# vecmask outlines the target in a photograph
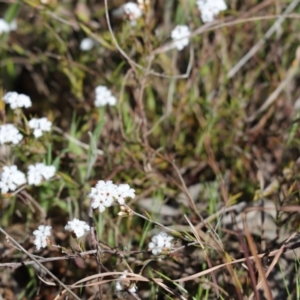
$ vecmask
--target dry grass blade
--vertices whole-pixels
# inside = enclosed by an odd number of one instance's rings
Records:
[[[174,280],[176,282],[184,282],[196,279],[196,278],[209,274],[214,271],[232,264],[242,263],[246,261],[246,258],[240,258],[242,259],[237,259],[230,262],[225,263],[212,267],[208,269],[189,276]],[[280,251],[281,253],[281,249],[277,249],[270,252],[262,253],[257,255],[258,258],[267,257],[274,257]],[[300,247],[300,243],[296,243],[290,246],[286,245],[284,247],[284,252],[295,251],[293,250]],[[251,256],[247,259],[254,260],[255,256]]]
[[[204,252],[207,263],[210,268],[212,267],[212,264],[208,254],[200,238],[196,229],[192,224],[186,215],[185,214],[185,218],[190,226],[195,237],[201,247]],[[215,273],[212,271],[211,275],[214,283],[217,287],[217,282]],[[220,294],[219,293],[219,289],[216,288],[215,291],[218,298],[219,298]]]
[[[297,235],[297,232],[296,232],[290,236],[280,248],[274,257],[274,258],[267,271],[265,274],[265,278],[268,278],[269,275],[277,263],[280,258],[280,257],[284,251],[284,246]],[[259,282],[257,283],[256,288],[257,290],[260,289],[263,284],[263,280],[260,278]],[[248,300],[252,300],[254,297],[254,292],[252,292],[248,299]]]
[[[232,78],[247,62],[252,57],[253,57],[258,50],[264,45],[267,39],[271,37],[273,33],[277,30],[285,19],[287,15],[291,13],[297,6],[300,2],[300,0],[293,0],[286,9],[283,13],[267,32],[265,33],[264,37],[259,40],[249,51],[227,74],[228,78]]]
[[[262,263],[258,255],[256,246],[249,231],[248,227],[245,220],[246,220],[246,215],[244,212],[242,215],[245,235],[248,243],[248,245],[253,256],[252,255],[253,258],[259,274],[260,280],[264,289],[266,296],[267,300],[273,300],[273,297],[269,286],[267,280]],[[281,251],[280,249],[279,252]]]

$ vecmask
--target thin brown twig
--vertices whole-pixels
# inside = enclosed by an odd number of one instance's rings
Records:
[[[143,71],[147,72],[147,68],[145,68],[137,63],[129,57],[125,51],[121,48],[116,38],[111,25],[110,20],[108,9],[108,5],[107,0],[104,0],[105,8],[106,19],[109,31],[111,35],[113,41],[117,49],[128,62],[131,66],[133,70],[137,73],[136,68],[137,68]],[[186,73],[182,75],[172,76],[164,74],[159,73],[152,70],[149,71],[149,74],[164,78],[176,78],[180,79],[181,78],[185,78],[189,77],[190,71],[192,67],[192,59],[190,56],[190,59]],[[150,60],[154,58],[153,54],[150,55]]]

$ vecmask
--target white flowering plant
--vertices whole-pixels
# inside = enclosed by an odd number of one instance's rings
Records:
[[[281,299],[300,298],[298,247],[299,201],[299,94],[298,75],[299,67],[297,1],[280,2],[208,0],[180,1],[74,1],[36,0],[32,1],[1,1],[0,6],[0,279],[0,298],[7,299],[167,299]]]

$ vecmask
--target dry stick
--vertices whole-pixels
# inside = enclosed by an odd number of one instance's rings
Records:
[[[50,271],[43,265],[39,261],[39,260],[35,258],[35,256],[30,253],[24,248],[8,234],[5,230],[0,227],[0,231],[10,239],[21,251],[30,257],[33,261],[39,265],[39,267],[49,275],[63,287],[70,293],[70,295],[74,296],[76,299],[81,300],[71,289],[62,282]]]
[[[287,243],[297,235],[297,232],[296,232],[290,237],[289,237],[287,241],[283,244],[282,245],[275,256],[272,262],[265,275],[267,279],[269,275],[275,266],[284,250],[285,243]],[[257,285],[256,287],[257,291],[262,285],[262,280],[260,280]],[[254,296],[254,295],[253,291],[252,293],[249,297],[248,300],[252,300]]]
[[[245,235],[251,252],[253,255],[256,267],[258,271],[266,296],[267,300],[273,300],[273,297],[265,275],[261,260],[258,256],[257,249],[252,237],[249,231],[248,227],[246,223],[246,214],[242,212],[242,216],[243,222]]]
[[[283,22],[288,14],[292,12],[300,2],[300,0],[293,0],[283,13],[284,14],[280,15],[276,22],[273,24],[265,34],[264,37],[259,40],[249,51],[227,74],[228,78],[232,78],[250,59],[265,43],[267,39],[269,39],[272,35],[280,26]]]
[[[237,231],[238,234],[238,238],[241,245],[241,249],[243,252],[246,259],[246,264],[250,279],[250,283],[254,292],[252,293],[255,295],[255,299],[258,300],[260,300],[260,296],[257,289],[256,288],[256,283],[257,281],[255,275],[254,267],[249,258],[249,256],[250,258],[248,246],[247,248],[244,238],[244,235],[243,235],[241,230],[239,228]]]
[[[40,258],[36,260],[40,263],[44,263],[53,261],[74,259],[78,257],[84,258],[93,255],[97,254],[97,252],[103,254],[105,253],[114,255],[120,255],[121,257],[125,255],[136,255],[145,253],[150,251],[125,251],[107,250],[103,250],[93,249],[95,250],[90,250],[78,253],[71,253],[63,252],[68,254],[66,256],[58,257],[57,257]],[[19,267],[26,265],[31,265],[35,264],[35,261],[24,261],[24,262],[2,263],[0,263],[0,267],[18,268]],[[188,245],[182,246],[172,251],[173,252],[180,250],[182,248],[196,244],[197,243],[189,243]]]
[[[292,251],[300,247],[300,242],[296,242],[290,245],[286,243],[298,233],[296,231],[287,241],[283,243],[280,249],[272,250],[274,251],[262,253],[257,256],[262,257],[266,257],[270,258],[278,255],[278,252],[283,253],[287,252]],[[44,263],[52,261],[65,260],[74,259],[78,257],[86,258],[84,257],[95,254],[99,250],[89,250],[84,252],[68,254],[66,256],[58,257],[40,258],[36,260],[40,263]],[[126,255],[130,254],[131,255],[140,254],[145,253],[150,251],[127,251],[105,250],[102,249],[98,252],[102,253]],[[37,263],[34,261],[23,261],[25,262],[1,263],[0,262],[0,267],[4,267],[17,268],[26,265],[31,265]],[[198,245],[198,242],[192,242],[188,244],[177,248],[170,251],[170,253],[173,253],[183,249],[189,246]],[[253,260],[253,257],[248,257],[247,259],[245,258],[233,261],[228,264],[232,264],[247,261],[248,258]],[[144,218],[148,221],[160,226],[165,229],[169,231],[169,228],[162,225],[146,218]],[[206,274],[210,273],[210,270],[204,270],[205,274],[198,273],[198,277]],[[227,265],[227,263],[214,267],[214,269],[218,269],[222,267]],[[172,230],[176,233],[177,231]]]
[[[133,61],[119,45],[119,44],[114,34],[110,21],[109,13],[108,9],[108,5],[107,0],[104,0],[105,7],[105,11],[106,19],[109,31],[112,39],[116,47],[120,53],[121,53],[131,66],[133,70],[134,70],[136,74],[136,67],[140,68],[144,69],[143,68]]]

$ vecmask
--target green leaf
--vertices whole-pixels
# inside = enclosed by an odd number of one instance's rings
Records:
[[[16,2],[9,6],[9,7],[6,11],[4,17],[5,20],[9,23],[14,20],[18,16],[21,6],[20,2]]]

